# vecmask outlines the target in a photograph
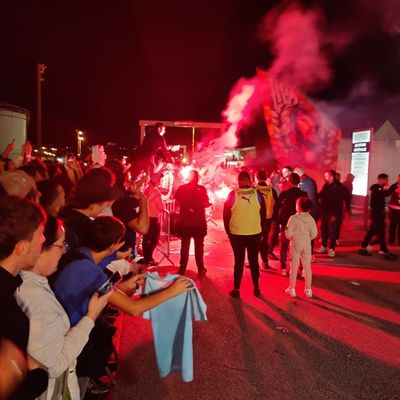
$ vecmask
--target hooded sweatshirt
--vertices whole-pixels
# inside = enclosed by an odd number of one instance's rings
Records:
[[[289,218],[288,224],[285,231],[286,237],[290,240],[295,244],[311,243],[311,240],[315,239],[318,233],[316,224],[314,218],[307,212],[299,212]]]

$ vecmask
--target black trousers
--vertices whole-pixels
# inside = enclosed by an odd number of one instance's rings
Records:
[[[78,377],[88,377],[97,379],[103,375],[105,371],[105,367],[109,358],[112,353],[114,348],[113,343],[113,337],[116,331],[115,327],[111,326],[105,321],[103,315],[95,321],[95,325],[89,336],[89,340],[78,357],[76,370]]]
[[[333,216],[322,212],[321,217],[321,223],[322,245],[323,247],[327,247],[329,238],[329,244],[330,244],[329,248],[335,250],[336,242],[339,231],[339,223],[342,219],[342,216],[340,215],[335,216],[335,221],[331,223],[330,218]]]
[[[181,235],[181,239],[180,262],[180,269],[183,273],[186,269],[189,257],[189,251],[191,239],[193,237],[194,241],[195,254],[196,266],[200,272],[204,267],[204,236],[192,236]]]
[[[160,236],[160,224],[158,218],[151,217],[149,223],[149,228],[147,233],[143,237],[142,243],[143,253],[144,260],[149,262],[153,260],[153,253],[155,249],[158,244]]]
[[[258,256],[260,240],[260,234],[252,235],[234,235],[230,234],[229,238],[234,254],[234,289],[240,289],[241,282],[244,270],[245,254],[247,249],[247,255],[250,266],[251,273],[254,289],[259,288],[259,280],[260,274],[259,269]]]
[[[341,231],[341,228],[344,220],[344,216],[342,214],[342,217],[341,215],[339,219],[338,217],[337,225],[337,229],[336,240],[339,240]]]
[[[384,252],[389,252],[386,244],[385,235],[385,216],[384,212],[376,212],[371,214],[371,220],[369,228],[367,233],[361,245],[364,248],[366,248],[370,242],[373,236],[377,235],[379,242],[380,246],[380,250]]]
[[[281,225],[280,245],[280,257],[281,269],[286,269],[287,256],[289,247],[289,241],[286,237],[285,233],[286,227],[288,225]]]
[[[390,221],[389,232],[389,243],[393,243],[394,244],[396,240],[396,232],[397,234],[397,241],[399,245],[400,243],[400,210],[396,210],[392,209],[389,208],[389,217]]]
[[[276,220],[272,221],[270,229],[270,242],[269,246],[268,253],[273,253],[274,248],[278,245],[279,241],[280,226]]]
[[[45,370],[40,368],[36,368],[36,369],[28,371],[24,379],[15,391],[7,398],[10,400],[33,400],[40,396],[47,388],[48,384],[48,375]]]
[[[268,262],[269,242],[269,238],[271,230],[272,223],[272,219],[267,219],[265,222],[263,228],[262,226],[262,231],[260,243],[260,254],[262,261],[266,263]]]

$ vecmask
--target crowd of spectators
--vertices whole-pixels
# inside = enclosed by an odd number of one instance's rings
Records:
[[[104,394],[110,387],[102,387],[100,377],[105,374],[114,350],[112,316],[121,311],[136,316],[157,306],[167,300],[192,289],[191,282],[185,276],[191,237],[195,239],[196,261],[200,278],[206,274],[203,256],[204,237],[207,233],[205,210],[210,204],[206,188],[198,184],[199,174],[193,170],[188,184],[180,187],[175,194],[180,208],[180,234],[182,242],[179,277],[167,288],[148,296],[139,296],[146,279],[137,260],[137,234],[143,235],[144,266],[156,265],[153,255],[160,233],[159,215],[163,212],[163,205],[158,187],[161,174],[150,174],[134,182],[131,177],[138,175],[137,167],[131,173],[119,160],[107,160],[105,166],[94,164],[85,165],[71,156],[62,164],[31,157],[32,148],[27,141],[16,160],[8,158],[14,146],[10,143],[0,161],[0,311],[5,322],[0,327],[0,398],[25,399],[81,399],[87,391]],[[224,207],[224,224],[235,256],[233,297],[239,298],[246,250],[249,258],[255,296],[260,296],[258,256],[260,252],[263,269],[270,269],[269,259],[280,260],[281,274],[288,277],[288,249],[291,242],[289,295],[294,296],[297,270],[301,262],[306,280],[306,296],[311,297],[311,269],[317,220],[321,221],[321,247],[315,252],[334,257],[345,214],[351,212],[352,176],[342,183],[334,170],[324,171],[324,186],[318,192],[316,182],[299,167],[286,166],[268,175],[263,169],[254,174],[243,168],[238,177],[238,187],[229,194]],[[390,196],[390,215],[393,226],[390,231],[390,244],[399,239],[400,176],[397,183],[389,187],[387,175],[381,174],[372,189],[371,227],[359,253],[368,256],[367,246],[374,234],[378,234],[381,245],[381,254],[390,259],[395,259],[384,243],[385,227],[382,223],[384,198]],[[280,255],[275,255],[274,249],[280,241]]]
[[[105,166],[93,164],[86,165],[74,158],[68,158],[64,164],[31,158],[32,147],[27,142],[23,147],[20,155],[15,161],[8,158],[14,144],[8,146],[0,164],[0,310],[6,322],[1,325],[0,332],[1,375],[0,398],[25,399],[81,399],[87,391],[104,394],[110,388],[100,379],[107,371],[114,352],[113,337],[116,331],[111,318],[120,311],[136,316],[157,306],[167,300],[192,289],[191,281],[185,277],[179,277],[167,288],[146,296],[139,296],[146,279],[135,261],[136,233],[147,234],[150,224],[147,198],[144,194],[144,180],[131,184],[129,173],[119,161],[110,159]],[[151,261],[154,244],[146,255]]]

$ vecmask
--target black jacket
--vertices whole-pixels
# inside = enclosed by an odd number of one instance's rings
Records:
[[[316,182],[310,177],[304,174],[300,179],[300,181],[299,188],[303,191],[307,193],[308,197],[312,202],[312,207],[310,211],[310,213],[316,220],[319,216],[320,210],[318,199],[318,195]]]
[[[396,188],[397,190],[400,186],[400,184],[396,182],[397,183],[392,184],[389,189],[390,193],[390,198],[389,205],[400,207],[400,193],[396,192]]]
[[[321,210],[321,213],[327,215],[332,215],[337,217],[343,215],[344,204],[346,204],[346,208],[349,209],[349,202],[350,198],[347,189],[337,180],[335,180],[331,183],[325,183],[320,193],[319,194]]]
[[[142,158],[146,158],[151,157],[155,155],[157,151],[161,151],[164,157],[167,162],[172,162],[171,156],[168,150],[164,137],[160,136],[158,132],[151,132],[145,136],[143,142],[140,147],[138,155]]]
[[[177,229],[179,236],[205,236],[207,233],[207,225],[205,213],[205,209],[211,205],[208,196],[206,188],[204,186],[192,183],[179,186],[174,196],[179,205],[179,215],[176,229]]]
[[[286,226],[288,221],[290,217],[296,213],[296,202],[298,198],[303,197],[307,197],[307,193],[303,191],[297,187],[292,187],[288,189],[281,192],[276,203],[276,210],[278,217],[278,223],[283,226]]]
[[[370,188],[371,193],[370,202],[371,213],[375,214],[378,213],[383,213],[385,208],[385,197],[389,196],[392,192],[391,187],[387,190],[385,190],[383,186],[378,184],[373,184]]]

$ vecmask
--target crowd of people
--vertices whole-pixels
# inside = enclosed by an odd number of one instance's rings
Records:
[[[144,195],[144,180],[131,183],[127,172],[119,161],[109,160],[105,167],[93,164],[84,169],[82,163],[70,158],[62,165],[52,162],[42,162],[39,158],[30,160],[30,145],[25,144],[20,158],[11,162],[6,155],[0,163],[0,310],[7,323],[1,324],[0,333],[1,374],[0,398],[21,399],[81,399],[87,391],[97,394],[105,392],[111,388],[100,379],[110,366],[115,351],[113,341],[116,329],[112,324],[113,316],[119,312],[137,316],[180,294],[193,290],[192,281],[185,277],[178,277],[166,288],[150,295],[140,296],[146,277],[135,262],[136,234],[144,234],[145,262],[150,265],[159,229],[156,219],[163,206],[156,188],[157,177],[152,175]]]
[[[285,293],[296,298],[295,284],[300,264],[302,268],[301,277],[305,279],[305,295],[312,298],[312,279],[311,264],[315,259],[314,254],[325,254],[333,259],[336,254],[335,250],[339,243],[340,231],[346,214],[351,214],[352,184],[354,176],[350,174],[344,183],[340,182],[340,175],[334,170],[324,171],[324,184],[319,192],[316,182],[299,167],[284,166],[280,171],[274,171],[269,177],[263,169],[253,174],[245,168],[238,174],[238,188],[232,191],[225,202],[223,216],[225,229],[234,253],[234,287],[230,294],[233,298],[240,298],[240,286],[244,269],[245,256],[246,250],[254,288],[254,296],[260,296],[259,281],[260,276],[259,253],[262,261],[262,269],[272,269],[268,260],[280,260],[281,275],[288,276],[288,251],[290,243],[290,283]],[[394,244],[399,222],[398,218],[400,197],[400,174],[396,183],[389,186],[388,174],[379,174],[377,183],[371,186],[371,200],[370,204],[371,220],[370,226],[358,252],[361,255],[373,255],[367,248],[373,237],[377,236],[380,247],[378,254],[389,260],[396,260],[397,256],[391,253],[386,244],[385,213],[385,198],[389,196],[390,224],[389,244]],[[314,242],[318,234],[317,223],[320,219],[321,246],[314,251]],[[280,240],[280,256],[275,255],[274,250]]]
[[[107,160],[105,166],[91,164],[85,168],[75,158],[70,158],[63,164],[31,158],[32,147],[25,143],[17,160],[9,159],[13,144],[8,147],[0,162],[0,310],[6,323],[0,327],[0,371],[1,376],[0,398],[25,399],[59,399],[64,398],[81,399],[88,390],[102,392],[100,377],[104,374],[114,350],[112,316],[121,311],[136,316],[182,293],[192,290],[191,281],[185,277],[188,262],[190,241],[194,238],[196,263],[200,279],[208,273],[204,261],[204,239],[207,234],[206,209],[211,205],[206,188],[199,183],[199,172],[191,171],[188,182],[178,188],[174,195],[179,210],[175,229],[181,240],[179,277],[167,288],[148,296],[139,296],[146,278],[140,267],[157,265],[153,254],[160,238],[160,216],[164,211],[164,205],[158,188],[162,174],[154,171],[154,152],[159,149],[166,153],[163,125],[158,125],[156,138],[151,142],[139,163],[128,170],[117,160]],[[255,296],[260,296],[260,258],[264,269],[271,268],[269,261],[279,259],[281,275],[290,277],[286,294],[296,297],[296,279],[300,264],[305,282],[305,296],[312,297],[312,264],[318,220],[321,227],[321,247],[314,252],[334,257],[345,215],[351,211],[352,176],[342,184],[334,170],[324,171],[325,182],[320,192],[312,178],[300,167],[286,166],[270,175],[261,169],[254,176],[244,167],[238,175],[238,183],[224,202],[223,223],[234,253],[234,286],[229,295],[240,299],[240,289],[247,252]],[[396,257],[387,249],[385,237],[385,198],[390,196],[390,228],[389,245],[400,240],[400,174],[397,182],[389,187],[388,176],[380,173],[377,183],[371,187],[371,225],[358,253],[370,256],[368,245],[376,234],[380,244],[380,254],[390,260]],[[143,256],[138,263],[137,236],[142,235]],[[273,251],[280,242],[280,256]]]

